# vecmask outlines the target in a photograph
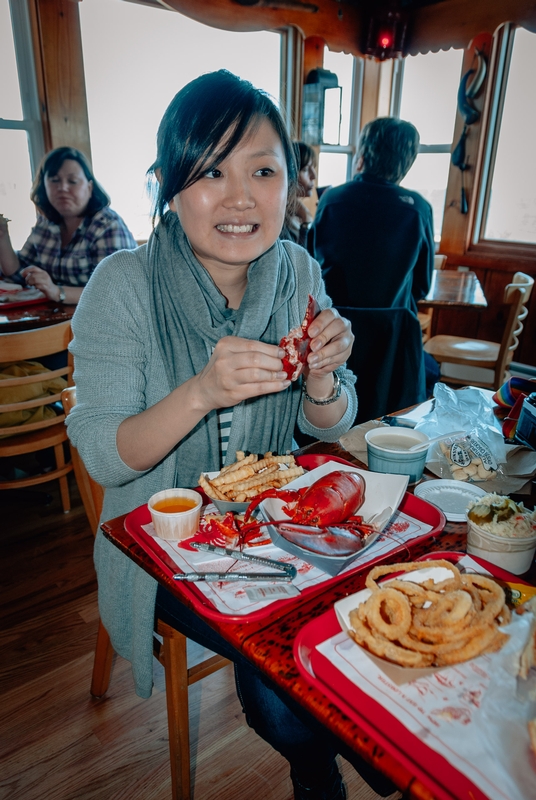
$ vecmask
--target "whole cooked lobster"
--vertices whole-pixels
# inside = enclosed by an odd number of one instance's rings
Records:
[[[363,504],[365,497],[365,482],[362,476],[357,473],[339,470],[324,475],[310,486],[295,490],[270,488],[255,497],[246,510],[243,523],[237,525],[239,546],[259,544],[266,543],[260,536],[260,528],[267,525],[273,525],[282,531],[287,538],[328,534],[330,526],[342,528],[362,542],[377,530],[363,522],[362,516],[356,516],[356,512]],[[265,521],[251,520],[252,513],[263,500],[269,498],[277,498],[284,501],[283,511],[290,519]],[[218,527],[223,534],[236,536],[237,530],[231,531],[228,525],[218,523]]]

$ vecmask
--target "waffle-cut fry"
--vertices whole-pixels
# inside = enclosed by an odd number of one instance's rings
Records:
[[[274,472],[279,472],[279,464],[274,464],[269,466],[259,474],[255,473],[250,477],[242,481],[239,481],[233,485],[232,490],[236,492],[248,489],[254,486],[269,482]]]
[[[241,459],[236,461],[232,464],[224,466],[220,471],[218,478],[219,478],[228,473],[237,471],[248,465],[250,465],[258,461],[258,457],[257,454],[250,454],[250,455]],[[236,452],[242,452],[241,450]]]
[[[209,479],[208,480],[202,472],[199,478],[199,484],[206,494],[211,497],[220,500],[227,500],[226,496],[216,487],[212,483]]]
[[[265,468],[274,464],[295,464],[294,456],[290,455],[275,456],[266,454],[264,458],[256,462],[253,466],[255,472],[259,472]]]
[[[281,486],[286,484],[295,478],[300,476],[304,474],[304,469],[300,466],[293,466],[295,467],[290,467],[286,470],[281,470],[278,474],[278,478],[281,482]]]
[[[226,484],[233,484],[239,481],[245,480],[250,477],[252,477],[255,473],[252,465],[249,464],[237,470],[230,471],[213,479],[212,481],[213,485],[218,486]]]
[[[244,451],[237,451],[237,461],[224,467],[216,477],[211,480],[205,474],[201,475],[199,482],[206,494],[214,499],[232,502],[245,502],[267,489],[272,488],[278,489],[304,473],[303,467],[297,466],[293,455],[274,455],[270,452],[266,452],[263,457],[253,454],[246,456]]]

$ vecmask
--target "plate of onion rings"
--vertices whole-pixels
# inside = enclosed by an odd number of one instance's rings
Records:
[[[500,650],[509,638],[500,628],[510,621],[510,612],[505,603],[504,590],[493,578],[479,574],[463,574],[451,561],[439,559],[431,561],[418,561],[372,567],[367,577],[365,589],[335,603],[335,611],[342,629],[398,684],[419,677],[421,669],[428,671],[467,661],[480,655]],[[389,578],[380,583],[379,578]]]

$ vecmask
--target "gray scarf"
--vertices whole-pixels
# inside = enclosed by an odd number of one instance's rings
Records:
[[[298,298],[295,270],[287,251],[279,240],[249,267],[246,292],[237,311],[228,309],[226,301],[208,273],[195,257],[176,214],[168,211],[148,240],[149,275],[153,326],[166,369],[170,391],[201,371],[208,361],[213,348],[221,337],[230,335],[275,344],[294,327],[300,323],[306,306],[307,297]],[[298,382],[284,392],[258,397],[235,406],[226,463],[234,461],[237,448],[260,453],[270,450],[284,452],[290,448],[300,396],[300,387]],[[196,486],[200,470],[219,470],[220,464],[217,413],[214,409],[176,447],[175,485]]]

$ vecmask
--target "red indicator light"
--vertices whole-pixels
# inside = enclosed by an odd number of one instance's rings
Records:
[[[383,34],[380,39],[380,44],[384,49],[392,45],[392,40],[390,36]]]

